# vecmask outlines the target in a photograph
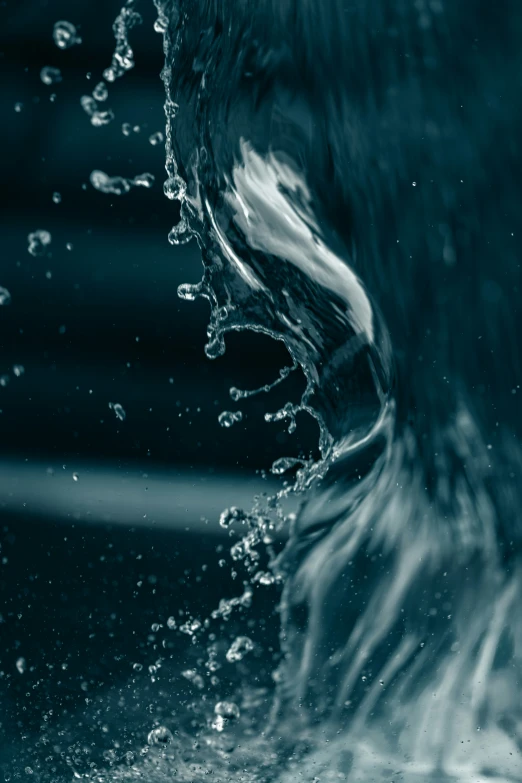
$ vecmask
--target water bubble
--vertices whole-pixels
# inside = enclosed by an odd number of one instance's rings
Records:
[[[57,47],[63,50],[82,43],[81,39],[77,34],[76,27],[70,22],[62,20],[55,23],[53,31],[53,38]]]
[[[147,740],[148,744],[152,746],[162,745],[166,745],[171,743],[174,738],[172,732],[167,728],[163,726],[159,726],[151,731],[148,735]]]
[[[14,109],[16,113],[20,113],[22,111],[23,107],[23,103],[21,102],[16,102],[14,106]]]
[[[75,472],[75,473],[72,474],[73,481],[78,482],[79,478],[79,474]]]
[[[130,135],[132,131],[132,126],[128,123],[123,123],[122,126],[122,131],[123,135],[128,136]]]
[[[73,244],[69,242],[66,243],[66,248],[68,251],[72,251],[73,249]]]
[[[238,636],[234,641],[226,654],[227,661],[232,662],[240,661],[244,656],[254,648],[254,645],[250,638],[243,636]]]
[[[243,415],[241,411],[223,411],[218,417],[218,422],[222,427],[229,428],[238,422],[242,421]]]
[[[12,369],[15,376],[16,377],[20,377],[25,373],[25,369],[23,365],[19,364],[15,364]]]
[[[6,374],[2,374],[1,376],[0,374],[0,387],[6,388],[10,381],[10,376]]]
[[[11,295],[7,288],[3,287],[0,286],[0,306],[6,306],[10,304],[11,302]]]
[[[162,143],[164,139],[163,133],[161,131],[157,131],[149,136],[149,143],[153,146],[157,146],[157,145]]]
[[[167,18],[165,16],[161,16],[155,20],[153,27],[154,31],[157,33],[163,34],[167,30],[168,26]]]
[[[121,404],[109,402],[109,408],[113,410],[119,420],[124,421],[126,417],[126,413]]]
[[[42,82],[46,85],[50,85],[58,83],[62,81],[62,75],[60,69],[50,66],[44,66],[40,72],[40,78]]]
[[[240,711],[238,707],[234,702],[224,701],[220,701],[215,706],[214,711],[216,715],[216,719],[212,722],[212,727],[219,732],[223,731],[228,722],[237,720],[240,716]]]
[[[170,630],[174,630],[177,628],[177,624],[175,618],[171,616],[167,620],[167,626]]]
[[[143,669],[143,665],[140,663],[134,663],[133,666],[133,670],[138,672],[142,670]]]
[[[108,89],[106,84],[104,81],[100,81],[95,87],[92,92],[93,98],[97,101],[103,101],[107,100],[108,96]]]
[[[16,664],[16,668],[20,674],[23,674],[26,670],[26,662],[25,658],[21,657],[17,659]]]
[[[190,619],[180,626],[179,630],[187,635],[192,636],[199,630],[200,630],[202,626],[201,622],[197,619]]]
[[[27,239],[28,241],[28,252],[34,256],[39,256],[44,254],[52,239],[50,232],[43,230],[36,230],[28,235]]]
[[[62,200],[62,197],[60,193],[58,192],[54,192],[52,196],[52,199],[55,204],[60,204]]]

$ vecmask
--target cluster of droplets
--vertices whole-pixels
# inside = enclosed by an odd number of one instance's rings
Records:
[[[128,33],[134,27],[142,23],[142,16],[135,10],[136,0],[127,0],[116,19],[113,25],[113,30],[116,42],[111,64],[103,73],[104,78],[107,82],[111,83],[122,76],[135,66],[133,50],[128,39]]]
[[[12,375],[16,378],[21,378],[25,373],[25,367],[20,364],[15,364],[12,368]],[[10,383],[11,377],[8,373],[2,373],[0,376],[0,387],[5,388]]]

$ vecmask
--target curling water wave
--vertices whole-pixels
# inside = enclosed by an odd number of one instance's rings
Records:
[[[300,781],[521,781],[522,573],[520,561],[520,426],[514,405],[519,351],[515,310],[499,311],[492,265],[479,231],[495,237],[516,219],[512,204],[492,205],[485,185],[520,164],[512,146],[493,145],[497,124],[483,117],[483,97],[501,87],[520,108],[515,88],[506,87],[522,13],[506,0],[505,19],[492,31],[487,11],[474,1],[475,16],[440,2],[249,2],[242,0],[155,0],[165,52],[167,197],[180,203],[180,220],[168,237],[173,245],[196,238],[205,269],[200,283],[179,289],[183,298],[205,297],[211,306],[206,355],[213,359],[224,353],[226,332],[249,328],[285,343],[291,367],[303,370],[307,387],[299,403],[289,403],[268,419],[287,419],[292,432],[299,412],[312,416],[320,427],[320,457],[280,458],[271,470],[289,476],[277,497],[258,500],[251,512],[230,509],[221,524],[246,527],[230,554],[247,572],[242,595],[221,602],[210,619],[226,619],[237,606],[248,608],[255,586],[279,582],[282,661],[275,675],[276,693],[256,693],[244,678],[232,703],[204,694],[198,708],[203,729],[195,740],[185,728],[153,736],[145,758],[125,769],[97,774],[97,779],[197,780]],[[465,61],[468,30],[490,42],[483,61]],[[518,284],[520,272],[507,249],[502,278],[506,298]],[[187,625],[196,645],[207,645],[208,624]],[[292,493],[304,500],[296,517],[284,513],[283,500]],[[282,528],[289,534],[284,550],[277,554],[273,544]],[[454,92],[448,87],[448,73],[459,83]],[[251,393],[235,389],[236,402]],[[248,637],[233,654],[248,650]],[[508,141],[515,130],[502,126]]]

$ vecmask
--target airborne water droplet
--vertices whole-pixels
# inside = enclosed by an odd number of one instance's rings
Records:
[[[236,423],[241,421],[243,417],[242,411],[223,411],[218,418],[219,423],[222,427],[229,428]]]
[[[149,136],[149,143],[153,146],[157,146],[157,145],[162,143],[164,139],[163,133],[159,131],[154,133]]]
[[[62,75],[60,69],[50,66],[44,66],[40,72],[40,78],[42,82],[46,85],[50,85],[58,83],[62,81]]]
[[[50,232],[43,230],[37,230],[29,234],[27,238],[28,242],[28,252],[34,256],[39,256],[44,254],[52,239]]]
[[[10,304],[11,302],[11,295],[7,288],[3,287],[0,286],[0,306],[6,306]]]
[[[62,197],[60,193],[58,192],[54,192],[52,198],[53,202],[56,204],[60,204],[62,200]]]
[[[16,663],[16,667],[19,673],[22,674],[26,671],[26,662],[25,658],[21,657],[17,659]]]
[[[78,482],[79,478],[79,474],[75,472],[75,473],[72,474],[73,481]]]
[[[240,661],[244,656],[254,648],[254,645],[250,638],[243,636],[238,636],[234,641],[226,654],[227,661],[232,662]]]
[[[121,404],[109,402],[109,408],[111,408],[114,412],[119,420],[124,421],[126,417],[126,413]]]
[[[100,81],[95,87],[92,92],[93,98],[97,101],[105,101],[108,97],[108,90],[107,86],[104,81]]]
[[[13,373],[16,377],[20,377],[25,373],[25,369],[23,365],[19,364],[15,364],[12,369],[13,369]]]
[[[53,31],[53,38],[57,47],[63,50],[82,43],[81,39],[77,34],[77,28],[69,21],[62,20],[55,23]]]

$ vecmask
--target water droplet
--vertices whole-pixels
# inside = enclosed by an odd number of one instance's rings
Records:
[[[79,478],[79,474],[75,472],[75,473],[72,474],[73,481],[78,482]]]
[[[117,176],[112,177],[100,170],[93,170],[89,177],[91,185],[100,192],[104,193],[108,193],[116,195],[121,195],[130,191],[131,185],[129,181],[125,178]]]
[[[177,624],[175,618],[171,616],[167,620],[167,626],[170,630],[174,630],[177,628]]]
[[[23,107],[23,103],[21,102],[16,102],[14,106],[14,109],[16,113],[20,113],[22,111]]]
[[[66,248],[68,251],[72,251],[73,249],[73,244],[69,242],[66,243]]]
[[[121,404],[109,402],[109,408],[113,410],[119,420],[124,421],[126,417],[126,413]]]
[[[219,522],[220,526],[226,529],[235,522],[239,522],[244,523],[248,517],[242,509],[241,509],[234,506],[224,510],[221,514]]]
[[[50,232],[43,230],[37,230],[29,234],[27,238],[28,242],[28,252],[34,256],[39,256],[45,253],[52,240]]]
[[[218,417],[219,424],[223,427],[228,428],[232,426],[236,423],[242,421],[243,415],[241,411],[223,411]]]
[[[133,666],[133,670],[138,672],[142,670],[143,669],[143,665],[139,663],[134,663]]]
[[[60,193],[58,192],[54,192],[52,198],[53,202],[56,204],[60,204],[62,200],[62,197]]]
[[[6,306],[10,304],[11,302],[11,295],[7,288],[3,287],[0,286],[0,306]]]
[[[95,87],[92,92],[93,98],[97,101],[103,101],[107,100],[108,96],[108,89],[106,84],[104,81],[100,81]]]
[[[62,81],[62,76],[61,71],[57,68],[49,66],[44,66],[40,72],[40,78],[42,82],[46,85],[50,85],[58,83]]]
[[[95,99],[89,95],[85,95],[80,98],[80,103],[83,109],[90,118],[91,124],[95,127],[101,127],[110,123],[114,118],[114,114],[111,109],[99,111],[98,105]]]
[[[147,172],[139,175],[136,175],[132,181],[132,184],[136,186],[141,187],[151,188],[155,181],[155,176]]]
[[[6,374],[2,374],[1,376],[0,374],[0,387],[6,388],[10,381],[10,376]]]
[[[163,133],[161,131],[157,131],[149,136],[149,143],[153,146],[157,146],[157,145],[162,143],[164,139]]]
[[[15,364],[12,369],[13,369],[13,373],[16,377],[20,377],[25,373],[25,369],[23,365],[19,364]]]
[[[163,188],[165,196],[170,200],[177,200],[182,201],[186,193],[186,182],[178,175],[168,178],[164,183]]]
[[[123,135],[128,136],[130,135],[132,131],[132,126],[128,123],[123,123],[122,126],[122,131]]]
[[[17,659],[16,664],[16,668],[20,674],[23,674],[26,670],[26,662],[25,658],[21,657]]]
[[[149,745],[153,746],[170,744],[174,738],[172,732],[167,728],[163,726],[159,726],[151,731],[148,735],[147,741]]]
[[[254,645],[250,638],[243,636],[238,636],[234,641],[226,654],[227,661],[232,662],[240,661],[244,656],[254,648]]]
[[[175,245],[186,244],[192,239],[193,235],[192,230],[191,230],[185,217],[182,217],[177,225],[172,228],[168,235],[168,240],[170,244]]]
[[[55,23],[53,31],[53,38],[57,47],[63,50],[82,43],[81,39],[77,34],[76,27],[70,22],[62,20]]]

